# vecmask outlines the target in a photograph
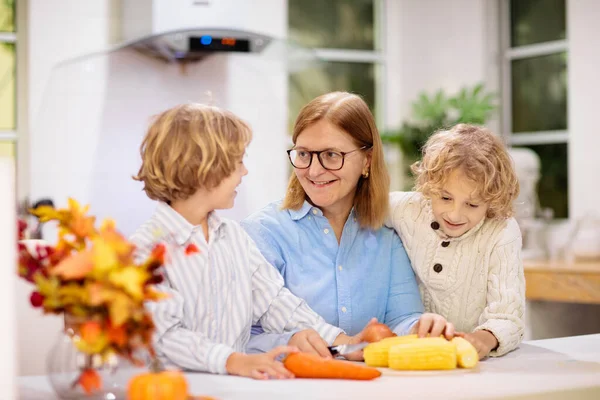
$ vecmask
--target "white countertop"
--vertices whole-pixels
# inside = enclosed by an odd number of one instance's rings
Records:
[[[377,380],[364,382],[335,380],[313,380],[301,379],[282,381],[257,381],[245,378],[195,373],[186,374],[192,394],[213,396],[222,399],[325,399],[344,398],[402,399],[424,398],[428,400],[438,398],[449,399],[484,399],[513,397],[526,398],[545,398],[600,399],[600,334],[525,342],[515,351],[503,357],[485,360],[474,370],[464,370],[421,372],[400,372],[383,369],[384,374]],[[56,399],[45,376],[18,377],[18,388],[21,400],[51,400]]]

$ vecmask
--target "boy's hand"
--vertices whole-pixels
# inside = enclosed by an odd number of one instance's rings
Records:
[[[295,333],[291,338],[288,343],[289,346],[293,346],[297,348],[302,352],[318,355],[325,358],[332,358],[330,351],[329,352],[327,343],[314,329],[307,329]]]
[[[456,336],[462,337],[468,341],[474,346],[478,353],[480,360],[488,356],[490,352],[498,346],[498,341],[494,335],[490,332],[486,330],[479,330],[472,333],[467,333],[457,332]]]
[[[432,313],[425,313],[420,318],[418,322],[413,327],[410,333],[419,335],[417,337],[426,337],[428,333],[432,337],[437,337],[443,335],[449,340],[455,335],[455,329],[453,324],[440,315]]]
[[[277,360],[278,357],[285,354],[298,352],[297,348],[290,346],[281,346],[263,354],[249,355],[241,353],[234,353],[229,356],[226,363],[226,369],[229,375],[237,375],[262,380],[271,378],[278,379],[289,379],[294,378],[294,375],[284,367],[283,363]]]

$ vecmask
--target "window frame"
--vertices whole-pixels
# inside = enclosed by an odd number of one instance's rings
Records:
[[[17,146],[18,134],[17,135],[18,127],[18,121],[15,117],[15,128],[11,130],[0,130],[0,141],[7,142],[13,142],[14,145]],[[4,43],[17,44],[17,31],[13,32],[0,32],[0,43]],[[18,101],[17,98],[18,97],[17,88],[15,88],[15,95],[14,104],[16,110]],[[15,63],[16,65],[17,55],[17,51],[15,46]],[[15,83],[17,82],[17,78],[15,75]],[[17,158],[17,154],[15,152],[15,159]],[[15,74],[17,69],[15,65]],[[16,29],[16,23],[15,26]]]
[[[566,52],[568,53],[568,39],[545,42],[515,47],[511,47],[510,40],[510,0],[500,0],[500,9],[501,13],[500,20],[501,33],[502,71],[502,119],[503,131],[509,144],[513,145],[528,145],[568,143],[568,136],[569,130],[560,130],[525,132],[520,132],[515,134],[512,130],[512,92],[511,87],[512,82],[511,65],[512,61],[526,59],[540,56],[551,55]]]
[[[311,49],[319,61],[326,62],[361,63],[368,63],[373,64],[376,72],[375,85],[375,95],[374,114],[377,124],[381,127],[385,119],[385,111],[386,97],[384,80],[386,69],[386,41],[385,12],[388,0],[372,0],[374,8],[374,21],[375,49],[371,50],[363,50],[332,48],[313,48]]]
[[[515,47],[511,47],[511,33],[510,0],[499,0],[500,22],[501,94],[501,116],[502,134],[509,146],[529,146],[553,144],[564,144],[569,145],[569,126],[563,130],[534,131],[514,133],[512,121],[512,61],[567,52],[567,66],[568,62],[569,43],[568,39],[543,42]],[[570,183],[567,184],[567,196],[570,191]],[[558,221],[564,218],[553,218]],[[567,163],[564,168],[569,168]]]

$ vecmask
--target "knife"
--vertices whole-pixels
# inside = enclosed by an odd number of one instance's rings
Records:
[[[329,351],[331,352],[332,356],[340,355],[344,355],[355,352],[361,350],[371,343],[365,342],[360,342],[362,343],[354,344],[345,344],[336,346],[332,346],[328,347]]]

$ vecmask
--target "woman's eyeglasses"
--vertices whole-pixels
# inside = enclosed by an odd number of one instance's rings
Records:
[[[344,164],[345,156],[354,152],[371,148],[371,146],[364,146],[348,152],[343,152],[332,150],[312,151],[301,149],[291,149],[287,151],[289,159],[293,167],[299,169],[306,169],[310,167],[313,159],[313,155],[317,155],[318,160],[324,169],[334,171],[342,169]]]

